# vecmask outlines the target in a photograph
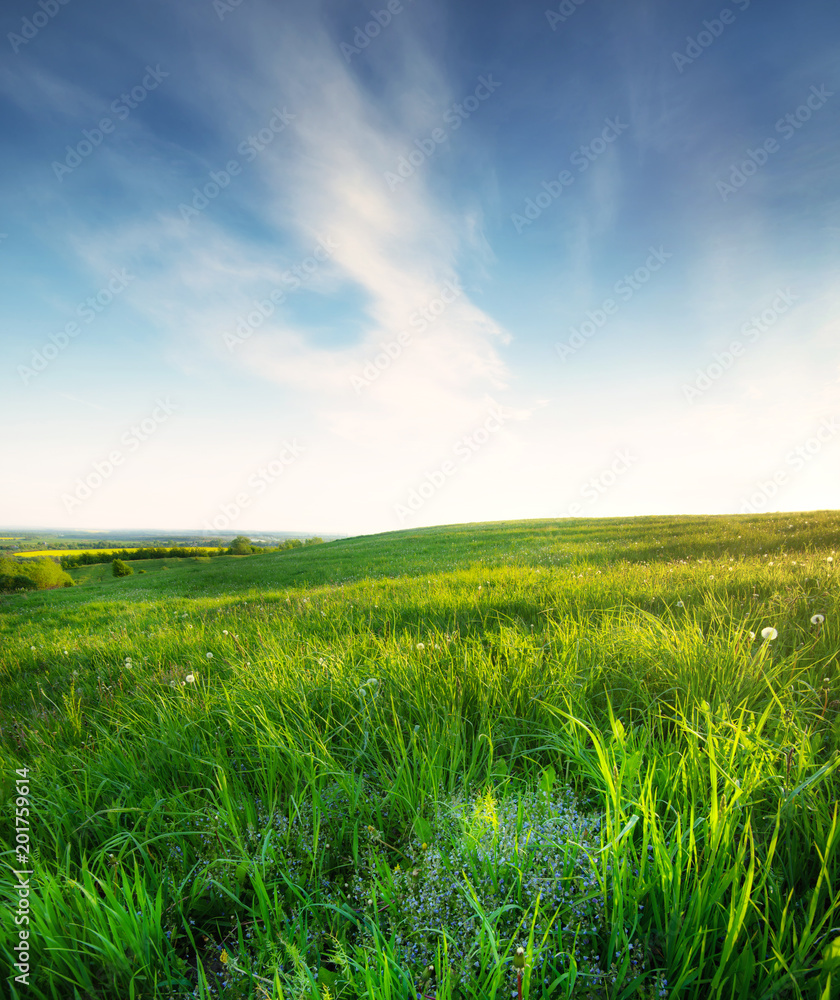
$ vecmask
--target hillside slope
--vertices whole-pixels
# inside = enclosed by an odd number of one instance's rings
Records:
[[[523,996],[817,996],[829,985],[820,950],[840,917],[837,895],[840,602],[840,514],[821,512],[753,518],[660,518],[463,525],[349,539],[276,555],[175,561],[125,579],[90,580],[74,588],[12,596],[0,601],[0,748],[5,802],[0,832],[9,856],[31,867],[32,978],[24,995],[39,997],[188,997],[213,989],[232,996],[278,996],[392,997],[424,994],[484,998],[517,991],[514,949],[528,953]],[[19,898],[9,882],[1,883],[0,952],[12,968]],[[29,814],[15,818],[10,804],[24,798]]]

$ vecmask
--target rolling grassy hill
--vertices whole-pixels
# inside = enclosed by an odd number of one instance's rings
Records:
[[[10,596],[0,601],[0,746],[4,803],[0,826],[7,865],[33,871],[25,908],[13,877],[3,881],[0,950],[13,973],[20,928],[29,929],[29,983],[9,982],[14,995],[42,997],[417,997],[611,997],[835,997],[833,928],[840,927],[837,792],[840,513],[753,516],[540,521],[443,527],[348,539],[279,554],[143,562],[146,573],[115,580],[108,565],[75,569],[76,588]]]

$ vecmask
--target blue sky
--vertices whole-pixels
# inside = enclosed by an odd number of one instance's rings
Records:
[[[1,523],[18,526],[361,533],[422,525],[510,518],[820,509],[837,507],[840,446],[840,52],[840,11],[835,2],[633,2],[331,3],[210,0],[119,6],[93,0],[13,0],[4,7],[0,93],[5,172],[0,204],[2,317],[0,404],[3,412]]]

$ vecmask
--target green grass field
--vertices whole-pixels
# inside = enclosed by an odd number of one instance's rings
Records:
[[[279,554],[137,562],[147,573],[115,580],[106,564],[72,571],[77,587],[7,596],[0,601],[0,844],[7,867],[0,888],[0,954],[12,997],[50,998],[439,998],[827,998],[840,993],[839,743],[840,512],[754,516],[541,521],[455,526],[348,539]],[[22,947],[28,949],[28,982],[14,982]]]
[[[191,573],[203,572],[211,557],[208,555],[196,557],[152,559],[137,560],[128,563],[134,574],[141,575],[163,571],[178,570],[182,573],[187,571],[187,577],[179,577],[182,585]],[[107,562],[77,567],[67,571],[75,584],[101,583],[118,582],[113,573],[113,563]],[[220,557],[234,559],[238,557]]]

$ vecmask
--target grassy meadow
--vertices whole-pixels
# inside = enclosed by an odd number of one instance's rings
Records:
[[[108,564],[71,571],[77,586],[0,598],[1,972],[11,997],[64,1000],[219,997],[302,1000],[438,998],[827,998],[840,996],[840,754],[840,512],[753,516],[540,521],[463,525],[352,538],[277,554],[147,561],[143,573],[115,580]],[[15,982],[21,929],[28,930],[28,982]]]

